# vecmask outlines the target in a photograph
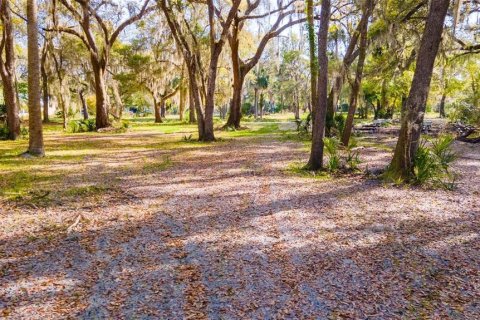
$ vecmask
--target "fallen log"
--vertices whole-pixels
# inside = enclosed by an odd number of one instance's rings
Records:
[[[453,127],[457,133],[457,135],[456,140],[459,141],[469,143],[480,143],[480,136],[473,138],[468,138],[472,135],[478,132],[478,128],[468,125],[464,125],[459,123],[455,123],[454,125],[453,123]]]

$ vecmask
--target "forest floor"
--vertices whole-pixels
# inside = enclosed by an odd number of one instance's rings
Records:
[[[460,156],[453,168],[460,176],[456,190],[430,190],[389,185],[361,173],[335,177],[299,174],[297,168],[308,159],[308,143],[294,139],[294,133],[272,133],[267,125],[254,130],[219,134],[222,138],[219,142],[208,144],[189,141],[184,132],[167,134],[153,129],[134,130],[123,134],[65,134],[52,131],[46,134],[47,155],[45,159],[24,159],[17,156],[27,142],[0,143],[0,222],[0,318],[19,319],[419,319],[480,319],[480,149],[457,143]],[[376,170],[388,164],[395,138],[387,136],[377,136],[360,140],[362,169]]]

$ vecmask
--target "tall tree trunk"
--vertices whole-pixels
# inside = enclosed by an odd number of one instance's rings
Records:
[[[210,62],[208,77],[207,86],[207,91],[205,103],[205,129],[204,136],[202,141],[215,141],[214,130],[213,115],[215,104],[215,93],[217,73],[217,69],[219,58],[220,52],[221,54],[221,49],[214,50],[212,52],[212,56]]]
[[[264,118],[263,117],[264,101],[264,96],[263,89],[260,94],[259,110],[260,112],[260,119]]]
[[[189,90],[188,88],[189,102],[189,123],[192,124],[197,123],[195,113],[196,112],[195,107],[195,100],[193,95],[193,91],[190,86]]]
[[[229,115],[226,126],[229,127],[233,127],[239,130],[240,126],[241,114],[242,94],[245,76],[244,76],[242,71],[238,72],[233,71],[233,92]]]
[[[329,136],[331,135],[331,128],[333,128],[335,124],[334,121],[335,112],[337,107],[339,98],[343,85],[345,74],[345,66],[341,66],[340,74],[334,77],[334,81],[331,89],[329,94],[327,98],[326,124],[326,135]]]
[[[155,119],[155,123],[163,123],[163,121],[161,115],[161,109],[160,111],[161,106],[161,102],[156,99],[156,97],[155,96],[153,100],[154,106],[154,111]]]
[[[254,109],[255,111],[254,116],[256,120],[258,116],[258,89],[256,88],[254,88]]]
[[[81,88],[79,91],[79,97],[81,102],[82,108],[82,113],[84,120],[88,120],[89,119],[88,108],[84,95],[85,90],[86,90],[85,88]]]
[[[415,71],[409,95],[406,104],[406,113],[401,126],[399,138],[392,161],[389,167],[389,175],[392,179],[408,181],[414,176],[414,160],[419,146],[421,131],[430,85],[435,60],[441,40],[444,23],[450,0],[433,0],[430,5],[429,11],[417,59]]]
[[[42,49],[41,66],[42,88],[43,111],[43,122],[48,124],[49,120],[49,90],[48,77],[46,69],[46,66],[48,54],[48,40],[44,40],[44,45]]]
[[[239,53],[239,21],[237,17],[234,22],[234,26],[232,29],[232,36],[230,40],[231,55],[232,61],[233,84],[232,101],[230,107],[229,117],[226,124],[227,127],[232,127],[238,129],[240,128],[241,113],[242,95],[243,87],[245,76],[245,71],[241,64]]]
[[[446,116],[445,109],[446,95],[445,91],[442,95],[439,107],[439,114],[441,118],[445,118]]]
[[[365,23],[360,30],[361,36],[360,34],[359,55],[355,79],[352,88],[351,92],[349,108],[347,118],[345,124],[344,130],[342,136],[342,143],[344,146],[348,146],[353,126],[354,117],[357,107],[358,99],[363,73],[364,66],[366,55],[367,39],[368,23]],[[367,0],[366,4],[365,2],[364,15],[369,17],[373,9],[374,4],[373,0]]]
[[[382,82],[381,91],[380,105],[379,116],[381,115],[380,110],[385,110],[389,109],[387,107],[388,102],[387,99],[387,83],[388,81],[385,77]],[[384,113],[387,114],[388,114],[388,112]]]
[[[179,119],[182,123],[184,119],[184,117],[185,109],[188,91],[187,93],[187,87],[185,83],[184,79],[182,79],[182,84],[180,89],[180,93],[179,112]]]
[[[316,55],[315,38],[315,33],[313,5],[313,0],[307,0],[307,22],[309,43],[310,65],[310,92],[311,90],[310,99],[310,107],[311,112],[318,109],[317,85],[318,71],[318,63]],[[312,119],[315,119],[315,116],[312,112]]]
[[[295,105],[294,107],[295,111],[294,109],[295,115],[295,120],[299,120],[300,118],[300,108],[298,92],[295,92]]]
[[[70,103],[70,92],[65,83],[65,79],[61,77],[59,78],[60,86],[60,94],[59,98],[60,104],[62,111],[63,129],[67,129],[67,122],[68,110]]]
[[[320,170],[323,166],[323,155],[325,127],[326,116],[328,99],[327,94],[328,70],[327,43],[328,29],[330,17],[330,0],[323,0],[321,5],[320,28],[318,34],[318,59],[319,69],[317,85],[318,103],[318,109],[314,111],[315,119],[313,123],[312,142],[310,158],[307,166],[312,170]]]
[[[202,141],[204,137],[204,128],[205,128],[203,112],[202,113],[201,103],[200,90],[196,78],[196,64],[195,59],[190,60],[189,76],[190,88],[192,101],[194,106],[197,120],[197,124],[199,136],[199,140]]]
[[[165,118],[166,116],[166,104],[165,100],[161,99],[160,102],[160,114],[162,118]]]
[[[93,69],[95,86],[96,106],[96,130],[108,127],[110,125],[108,117],[108,94],[106,88],[105,69],[97,59],[94,55],[91,59]]]
[[[28,58],[28,99],[29,121],[29,144],[28,153],[35,156],[44,156],[43,130],[42,125],[42,117],[40,103],[41,96],[40,83],[40,59],[38,43],[37,4],[37,0],[27,0],[27,16]]]
[[[20,134],[20,126],[18,98],[16,90],[15,65],[14,39],[10,8],[10,1],[1,1],[0,12],[0,17],[3,24],[3,45],[0,52],[0,70],[3,86],[4,99],[7,110],[7,122],[8,134],[7,138],[11,140],[16,140]],[[3,58],[3,51],[5,54],[5,61]]]

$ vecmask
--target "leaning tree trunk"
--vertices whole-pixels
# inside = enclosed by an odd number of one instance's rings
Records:
[[[361,36],[360,34],[359,55],[355,79],[353,83],[352,88],[350,99],[350,103],[347,118],[345,124],[344,130],[342,134],[342,143],[344,146],[348,146],[353,126],[354,117],[357,107],[359,93],[362,79],[364,66],[366,55],[368,23],[365,23],[360,30]],[[365,4],[364,15],[370,16],[374,6],[373,0],[368,0]]]
[[[0,14],[4,29],[3,34],[3,46],[2,50],[5,52],[5,60],[3,60],[2,52],[0,52],[0,70],[3,86],[4,101],[7,109],[7,122],[8,134],[7,138],[11,140],[16,140],[20,134],[20,126],[18,98],[15,83],[15,60],[13,27],[11,18],[10,1],[1,1]]]
[[[41,94],[40,85],[40,58],[38,44],[37,0],[27,0],[27,18],[28,58],[28,99],[29,121],[29,144],[28,153],[35,156],[43,156],[44,154],[42,119],[40,103]]]
[[[312,170],[320,170],[323,166],[323,155],[325,127],[326,116],[328,99],[327,94],[328,70],[327,43],[328,29],[330,17],[330,0],[323,0],[321,6],[320,28],[318,34],[318,57],[319,69],[317,85],[318,103],[318,109],[313,112],[315,118],[313,123],[312,142],[310,158],[307,167]]]
[[[96,57],[92,56],[91,59],[93,69],[95,86],[96,106],[96,130],[108,127],[110,125],[108,117],[108,95],[106,87],[105,69]]]
[[[445,19],[449,4],[449,0],[432,0],[417,59],[415,71],[409,95],[406,102],[406,113],[401,126],[400,133],[393,158],[388,170],[390,177],[395,180],[409,181],[414,175],[414,161],[420,141],[421,130],[426,106],[435,59],[437,54],[442,35]]]

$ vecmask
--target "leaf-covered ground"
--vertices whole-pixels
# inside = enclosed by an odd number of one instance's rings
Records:
[[[181,142],[182,135],[134,132],[121,135],[50,135],[47,140],[52,158],[44,160],[19,160],[6,156],[3,164],[9,168],[3,174],[5,191],[0,204],[0,318],[19,319],[353,319],[480,319],[480,149],[458,144],[462,156],[454,166],[461,177],[455,191],[431,190],[390,186],[361,174],[327,179],[296,175],[288,170],[292,163],[304,162],[309,156],[304,144],[272,135],[249,135],[212,144]],[[382,146],[376,137],[362,150],[362,167],[371,170],[385,166],[391,156],[392,139],[385,139]],[[14,190],[15,174],[30,181],[23,191]],[[30,175],[24,176],[15,169],[17,164],[30,166]]]

